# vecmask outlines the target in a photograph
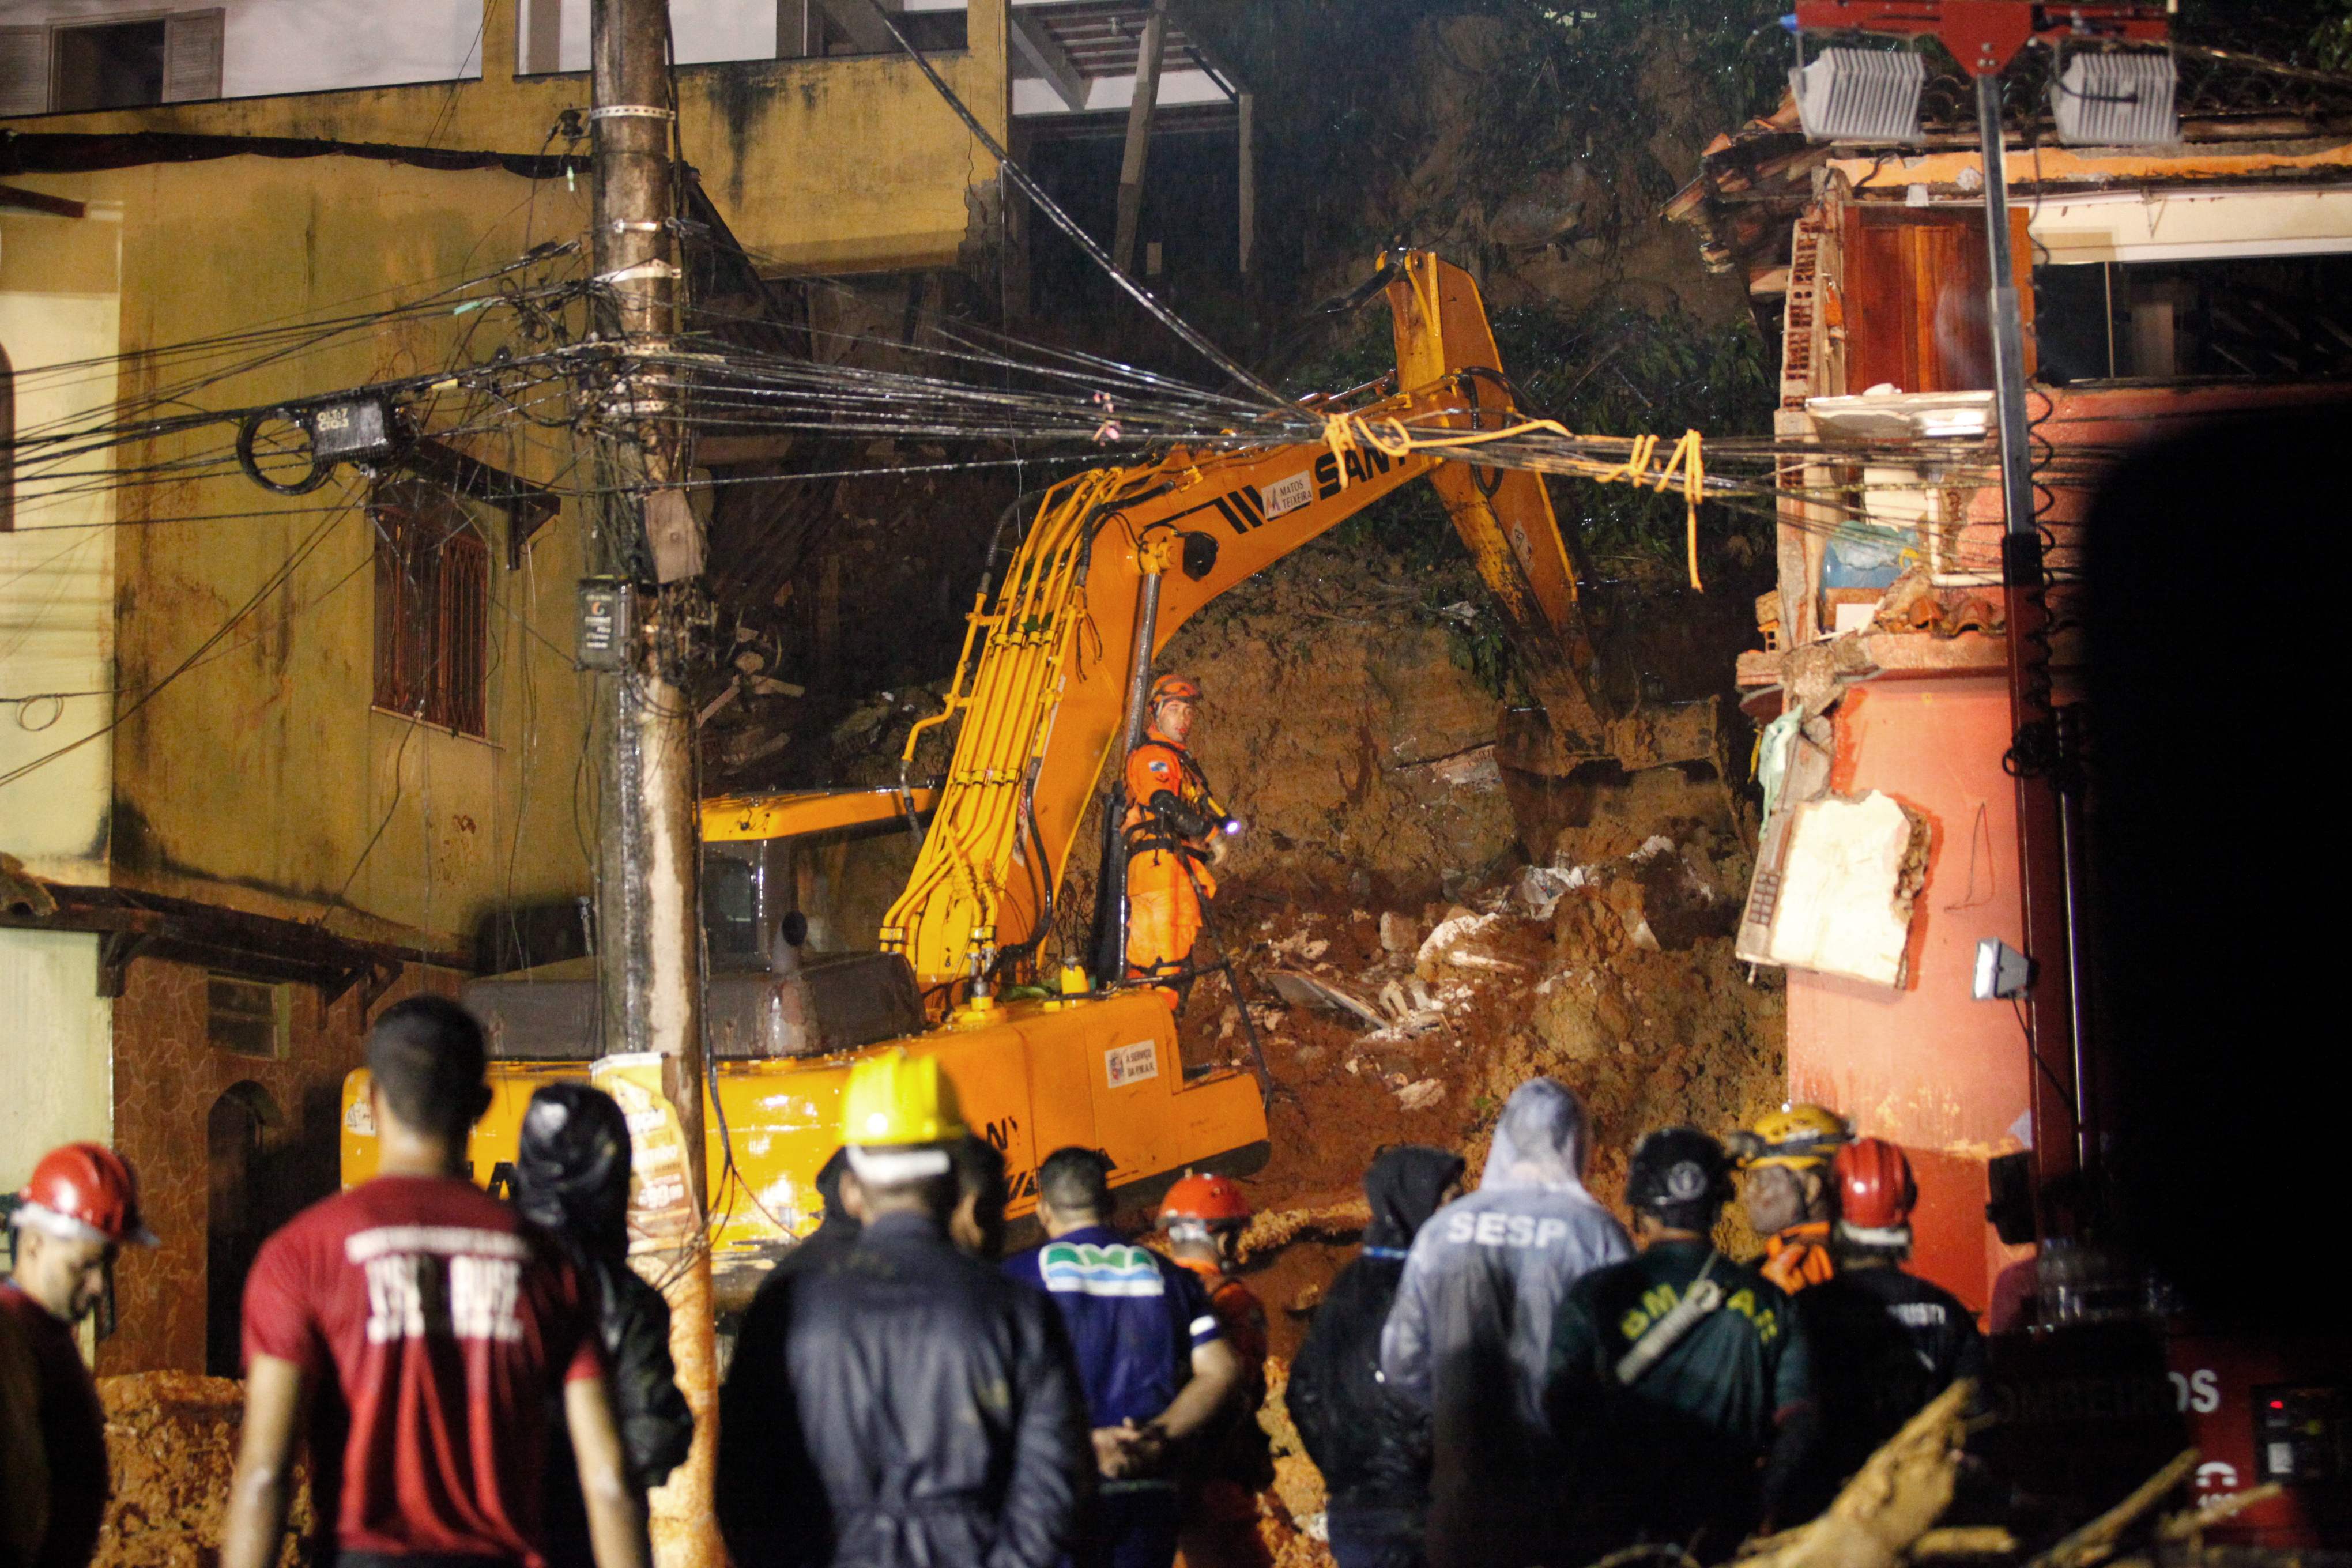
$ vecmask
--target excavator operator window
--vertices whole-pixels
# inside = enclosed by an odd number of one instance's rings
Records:
[[[765,958],[761,939],[759,873],[753,862],[713,846],[704,852],[702,902],[713,970],[760,966]]]

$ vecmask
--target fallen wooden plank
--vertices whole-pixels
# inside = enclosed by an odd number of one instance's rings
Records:
[[[2200,1458],[2199,1449],[2192,1447],[2183,1451],[2116,1506],[2083,1526],[2033,1560],[2028,1568],[2089,1568],[2113,1555],[2116,1542],[2122,1533],[2193,1475]]]

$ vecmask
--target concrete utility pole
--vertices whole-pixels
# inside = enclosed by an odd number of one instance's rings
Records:
[[[659,1058],[662,1090],[677,1114],[687,1190],[675,1233],[632,1261],[663,1288],[672,1312],[672,1355],[698,1426],[690,1458],[653,1497],[653,1542],[660,1568],[719,1568],[725,1559],[712,1517],[717,1421],[711,1270],[701,1226],[707,1198],[694,711],[683,685],[702,595],[703,538],[678,483],[681,429],[675,378],[666,368],[625,366],[604,407],[604,556],[610,574],[641,585],[648,562],[657,586],[639,587],[619,670],[599,679],[608,741],[603,766],[603,827],[598,870],[598,969],[604,1053],[650,1053]],[[631,352],[666,349],[676,328],[675,122],[666,0],[592,0],[594,270],[614,301],[609,320]]]

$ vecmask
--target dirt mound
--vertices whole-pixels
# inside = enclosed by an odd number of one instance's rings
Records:
[[[243,1386],[235,1381],[173,1372],[157,1372],[99,1379],[98,1386],[105,1415],[112,1492],[94,1561],[94,1568],[209,1568],[217,1561],[242,1414]],[[301,1560],[298,1544],[311,1528],[307,1477],[299,1475],[280,1568],[296,1568]]]
[[[1339,894],[1417,903],[1512,855],[1517,833],[1494,753],[1497,699],[1475,678],[1461,637],[1437,601],[1476,591],[1460,574],[1416,573],[1391,560],[1384,569],[1325,544],[1309,549],[1230,592],[1172,638],[1159,664],[1201,681],[1207,697],[1193,751],[1230,810],[1248,824],[1220,872],[1265,890],[1313,895],[1337,880]]]
[[[1274,1360],[1261,1422],[1274,1441],[1278,1476],[1261,1521],[1279,1563],[1300,1568],[1328,1561],[1318,1539],[1322,1483],[1290,1426],[1280,1394],[1286,1370],[1328,1280],[1353,1257],[1367,1214],[1358,1184],[1373,1153],[1385,1143],[1412,1141],[1461,1151],[1475,1182],[1503,1101],[1531,1076],[1554,1075],[1585,1096],[1597,1129],[1590,1184],[1605,1203],[1619,1205],[1628,1152],[1642,1131],[1682,1121],[1719,1132],[1747,1121],[1782,1098],[1784,992],[1772,976],[1749,977],[1729,941],[1749,862],[1736,835],[1671,816],[1665,831],[1635,837],[1617,820],[1561,831],[1561,846],[1623,845],[1608,859],[1528,866],[1408,910],[1328,891],[1276,890],[1236,879],[1219,903],[1275,1084],[1271,1163],[1248,1186],[1259,1214],[1244,1238],[1244,1275],[1266,1305]],[[1248,1051],[1239,1010],[1221,976],[1199,984],[1181,1020],[1189,1060],[1244,1061]],[[1324,987],[1387,1022],[1376,1028],[1347,1005],[1284,1001],[1268,978],[1279,970],[1295,997]],[[1734,1217],[1721,1238],[1738,1252],[1758,1249]]]

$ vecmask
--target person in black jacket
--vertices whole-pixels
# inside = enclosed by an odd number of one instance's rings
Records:
[[[517,1152],[514,1204],[527,1218],[559,1236],[597,1302],[614,1405],[631,1479],[640,1495],[661,1482],[688,1455],[696,1424],[677,1383],[669,1345],[670,1312],[660,1294],[628,1266],[626,1218],[632,1148],[624,1114],[609,1095],[581,1082],[560,1082],[537,1089],[524,1116]],[[593,1562],[586,1510],[563,1420],[553,1419],[545,1491],[545,1529],[549,1568],[583,1568]]]
[[[1381,1152],[1363,1178],[1370,1212],[1360,1255],[1339,1274],[1323,1298],[1291,1370],[1286,1398],[1290,1415],[1327,1485],[1327,1534],[1339,1568],[1412,1568],[1419,1563],[1431,1466],[1429,1415],[1386,1388],[1379,1372],[1381,1338],[1413,1236],[1436,1210],[1458,1194],[1465,1163],[1459,1156],[1432,1148],[1406,1144]]]
[[[857,1064],[842,1098],[850,1166],[843,1198],[864,1226],[849,1251],[762,1288],[739,1342],[721,1413],[718,1520],[738,1568],[1050,1568],[1070,1548],[1094,1468],[1083,1395],[1066,1338],[1051,1304],[954,1246],[948,1228],[962,1192],[951,1151],[965,1132],[950,1083],[935,1061],[893,1049]]]
[[[1916,1177],[1901,1148],[1885,1140],[1864,1138],[1838,1150],[1834,1164],[1841,1214],[1830,1242],[1838,1265],[1835,1277],[1796,1299],[1810,1342],[1821,1421],[1821,1441],[1798,1513],[1802,1518],[1827,1507],[1845,1482],[1924,1405],[1960,1377],[1981,1377],[1985,1352],[1973,1314],[1949,1292],[1901,1268],[1913,1242],[1910,1216],[1917,1198]]]

